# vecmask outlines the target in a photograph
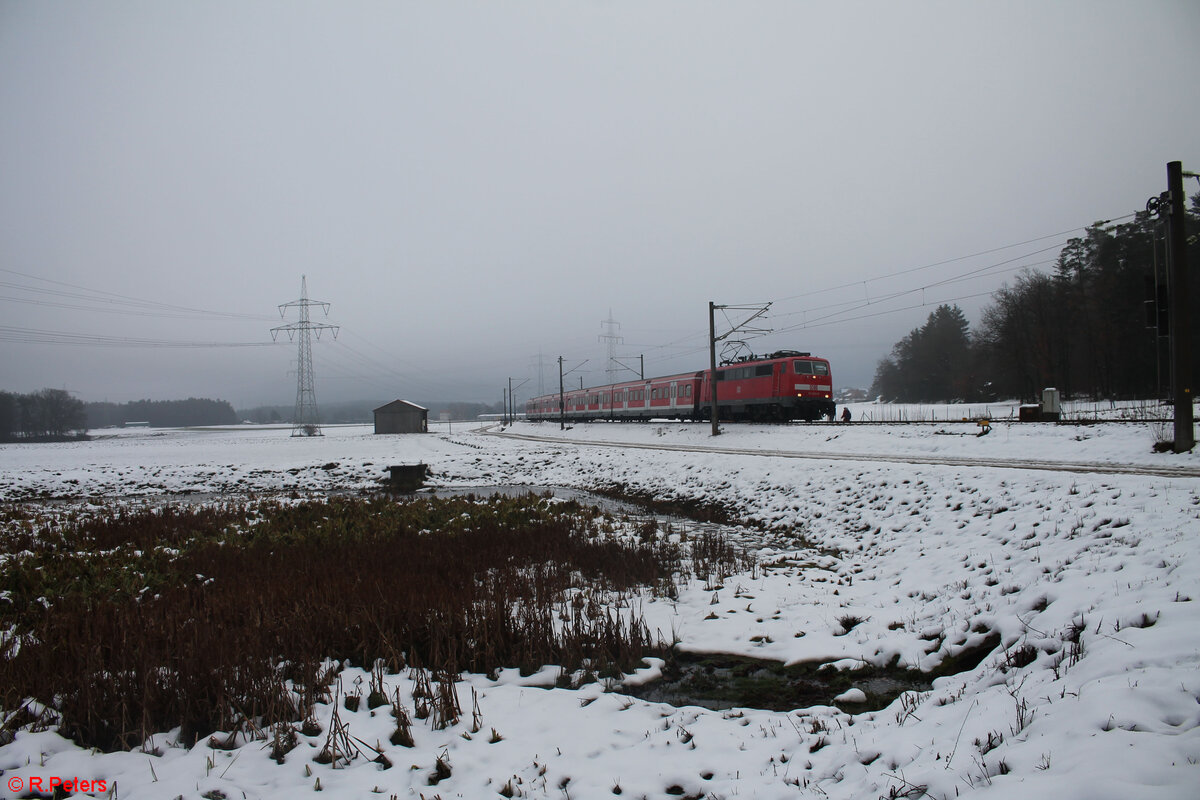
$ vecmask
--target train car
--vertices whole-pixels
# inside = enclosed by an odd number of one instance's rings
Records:
[[[754,357],[718,367],[716,389],[719,420],[789,421],[799,419],[814,421],[823,416],[832,419],[836,410],[832,397],[831,369],[827,360],[796,351],[778,351],[762,357]],[[619,383],[564,392],[561,397],[557,394],[535,397],[526,403],[526,418],[533,421],[552,421],[563,419],[574,421],[672,419],[701,420],[711,417],[712,380],[710,370]]]

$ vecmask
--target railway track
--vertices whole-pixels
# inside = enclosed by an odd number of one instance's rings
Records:
[[[1182,466],[1167,468],[1145,465],[1131,465],[1097,462],[1048,461],[1028,459],[985,459],[919,454],[895,455],[878,453],[874,454],[859,454],[711,446],[640,443],[598,440],[579,440],[559,437],[505,432],[488,428],[482,431],[488,435],[519,440],[553,444],[645,450],[706,453],[829,461],[853,461],[964,467],[1014,469],[1077,473],[1152,476],[1175,478],[1200,478],[1200,467]]]

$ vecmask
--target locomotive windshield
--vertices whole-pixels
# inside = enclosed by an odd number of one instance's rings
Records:
[[[803,375],[812,375],[825,376],[829,374],[828,364],[821,361],[804,361],[798,360],[794,362],[794,370],[796,374]]]

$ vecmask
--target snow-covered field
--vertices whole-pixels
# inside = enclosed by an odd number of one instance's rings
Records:
[[[658,495],[721,502],[774,529],[752,535],[765,569],[733,578],[715,592],[696,583],[674,600],[644,598],[647,623],[688,650],[739,653],[794,662],[825,661],[849,670],[862,663],[932,667],[997,631],[1002,644],[975,669],[937,680],[931,692],[908,693],[882,711],[856,714],[826,706],[783,712],[742,709],[715,711],[645,702],[592,685],[576,690],[540,688],[558,675],[552,665],[535,677],[466,675],[459,691],[469,709],[470,688],[477,689],[483,728],[471,735],[472,715],[446,731],[414,726],[415,748],[388,745],[394,725],[386,713],[340,711],[353,737],[382,747],[394,766],[386,771],[363,756],[341,770],[311,761],[325,735],[308,740],[277,766],[260,741],[230,751],[176,747],[165,730],[140,752],[101,754],[84,751],[52,732],[24,733],[0,751],[1,791],[51,777],[105,780],[106,796],[125,798],[294,798],[319,789],[334,797],[772,798],[838,797],[1200,798],[1200,495],[1200,455],[1153,454],[1154,426],[1128,424],[1077,427],[997,422],[985,437],[972,422],[940,425],[730,426],[714,441],[706,425],[664,424],[573,426],[517,424],[508,433],[565,439],[554,442],[498,437],[466,424],[420,436],[373,436],[369,427],[331,427],[318,439],[291,439],[287,427],[97,432],[94,441],[56,445],[0,445],[0,499],[75,498],[363,488],[377,484],[390,464],[427,462],[435,485],[593,486],[615,484]],[[1088,466],[1153,468],[1162,475],[1103,474]],[[452,774],[434,786],[429,780],[440,758]],[[367,675],[347,668],[340,678],[345,687]],[[411,691],[406,674],[389,676],[389,685]],[[699,452],[709,445],[736,452]]]

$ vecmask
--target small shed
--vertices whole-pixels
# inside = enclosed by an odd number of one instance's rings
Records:
[[[428,429],[428,409],[407,401],[398,399],[378,408],[374,409],[374,434],[425,433]]]

